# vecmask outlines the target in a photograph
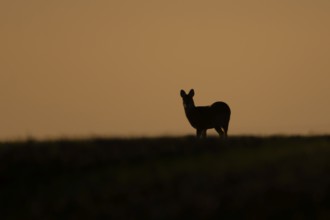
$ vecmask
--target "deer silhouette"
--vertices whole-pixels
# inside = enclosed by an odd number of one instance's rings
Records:
[[[195,93],[192,88],[188,94],[183,90],[180,91],[180,94],[183,100],[183,104],[186,116],[188,120],[192,127],[196,129],[196,134],[198,138],[203,137],[204,139],[207,135],[207,129],[211,129],[214,128],[218,133],[220,137],[227,138],[227,135],[231,111],[229,107],[226,103],[222,102],[216,102],[209,106],[195,106],[194,102],[193,97]]]

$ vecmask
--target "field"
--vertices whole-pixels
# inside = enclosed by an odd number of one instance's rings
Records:
[[[180,137],[117,139],[96,138],[92,139],[43,141],[5,142],[0,143],[0,219],[330,219],[330,136],[294,137],[231,137],[226,141],[215,138],[209,138],[205,140],[198,140],[193,137]]]

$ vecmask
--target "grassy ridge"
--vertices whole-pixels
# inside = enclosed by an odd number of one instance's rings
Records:
[[[224,141],[214,138],[199,141],[192,137],[170,138],[109,139],[65,140],[36,142],[32,141],[0,144],[0,183],[1,219],[97,219],[101,218],[124,219],[283,219],[330,219],[330,136],[318,136],[316,137],[271,137],[267,138],[251,137],[234,137]]]

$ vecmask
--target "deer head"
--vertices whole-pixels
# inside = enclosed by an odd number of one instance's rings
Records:
[[[183,104],[185,109],[190,109],[195,107],[194,101],[193,98],[194,94],[194,90],[192,88],[188,94],[183,90],[180,91],[180,94],[183,100]]]

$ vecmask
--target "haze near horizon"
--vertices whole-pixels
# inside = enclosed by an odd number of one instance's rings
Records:
[[[330,134],[330,103],[328,98],[330,77],[330,2],[325,0],[305,1],[262,1],[258,0],[246,1],[131,1],[76,1],[72,0],[51,2],[38,0],[26,1],[20,0],[8,1],[0,2],[0,47],[0,98],[1,102],[0,119],[0,140],[6,139],[32,137],[39,138],[88,136],[149,136],[195,134],[185,116],[179,91],[183,89],[187,91],[194,87],[196,105],[209,105],[216,101],[225,101],[233,109],[229,129],[229,135],[253,134],[258,135],[285,134]]]

